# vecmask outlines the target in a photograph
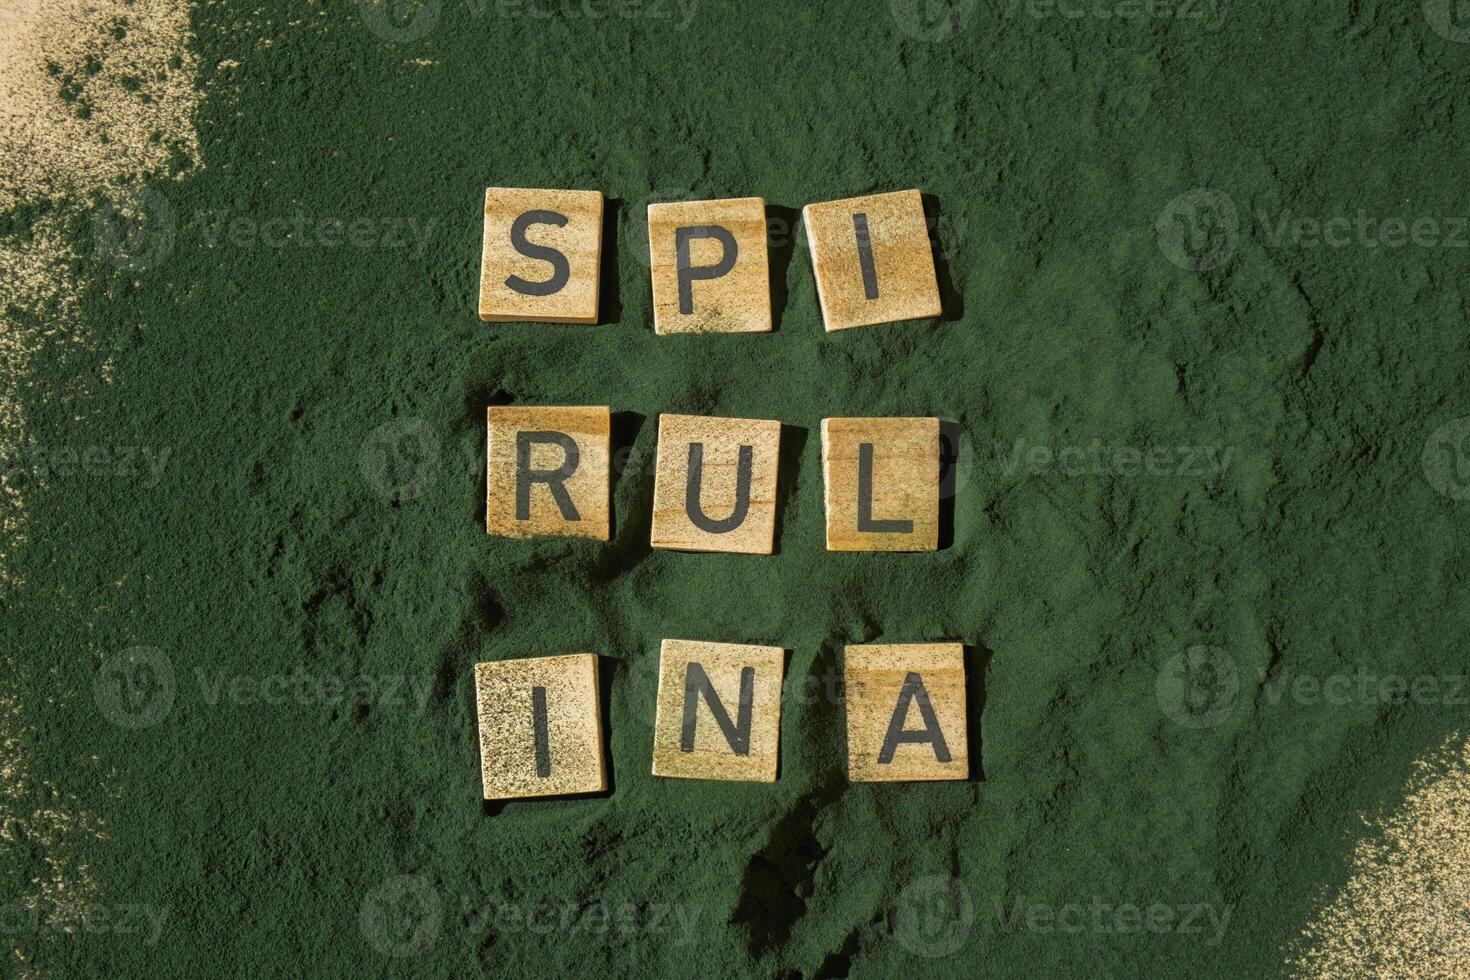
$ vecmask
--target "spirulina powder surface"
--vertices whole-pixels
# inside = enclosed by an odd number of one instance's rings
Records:
[[[61,241],[67,306],[10,302],[4,322],[89,342],[26,361],[2,479],[24,497],[24,538],[6,543],[3,656],[24,735],[24,767],[6,766],[0,866],[14,890],[2,922],[14,971],[41,975],[231,973],[742,975],[1272,975],[1353,970],[1311,951],[1374,833],[1414,789],[1417,765],[1463,731],[1467,497],[1464,117],[1470,37],[1446,3],[1258,6],[996,3],[591,4],[214,1],[189,8],[197,149],[143,167],[122,207],[112,187],[27,184],[0,212],[6,242]],[[603,798],[483,804],[471,674],[476,661],[583,651],[599,653],[613,790]],[[773,785],[654,779],[650,764],[658,643],[665,636],[778,645],[789,651],[779,780]],[[625,463],[615,481],[613,541],[495,540],[483,532],[483,424],[487,404],[612,405]],[[845,643],[936,641],[967,645],[973,780],[919,785],[849,784],[838,681]],[[940,416],[958,431],[947,547],[915,556],[825,551],[818,426],[825,416]],[[766,557],[651,551],[647,541],[659,412],[782,420],[778,554]],[[599,188],[609,198],[602,325],[487,325],[476,319],[481,197],[489,186]],[[644,220],[649,201],[754,196],[770,204],[776,331],[769,336],[654,336]],[[935,218],[944,317],[825,334],[798,215],[804,203],[918,186]],[[1453,877],[1435,891],[1435,928],[1374,929],[1361,969],[1450,975],[1466,937]],[[57,870],[86,880],[89,916],[61,915],[35,884]],[[84,57],[47,75],[58,99],[90,114]],[[64,809],[95,830],[58,837],[32,816]]]

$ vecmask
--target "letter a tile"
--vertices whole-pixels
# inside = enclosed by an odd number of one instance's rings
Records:
[[[908,190],[807,205],[803,213],[826,331],[887,322],[940,316],[941,308],[933,254],[920,191]]]
[[[845,647],[844,681],[850,781],[874,781],[955,780],[968,778],[965,676],[962,644],[939,643],[933,644],[859,645]]]
[[[940,469],[940,422],[932,418],[829,418],[822,421],[822,450],[825,488],[827,549],[833,551],[921,551],[938,549]]]
[[[487,487],[486,532],[505,537],[552,535],[584,537],[605,541],[610,537],[610,462],[611,416],[609,407],[548,407],[494,406],[487,408]]]
[[[478,663],[475,680],[481,754],[483,793],[485,799],[504,799],[602,792],[606,790],[596,654],[576,654]]]
[[[479,315],[484,321],[523,321],[577,323],[597,323],[604,196],[598,191],[488,188],[485,200]]]
[[[666,639],[662,642],[652,774],[667,777],[774,782],[777,776],[784,649],[775,647]]]
[[[773,550],[780,429],[778,421],[689,416],[666,414],[660,416],[651,540],[651,546],[662,549],[770,554]]]
[[[647,207],[655,331],[659,334],[710,332],[770,332],[772,323],[765,203],[761,197],[735,199],[651,204]]]

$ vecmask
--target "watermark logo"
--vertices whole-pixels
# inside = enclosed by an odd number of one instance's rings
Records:
[[[904,948],[914,955],[927,958],[939,958],[953,955],[963,947],[974,925],[975,915],[970,893],[962,881],[948,875],[939,874],[916,879],[903,889],[891,911],[892,932]]]
[[[137,271],[152,269],[162,264],[173,251],[178,225],[177,213],[168,198],[153,188],[139,189],[102,200],[93,215],[93,236],[98,253],[108,261],[122,268]]]
[[[442,926],[443,906],[441,897],[423,875],[399,875],[385,881],[368,893],[361,906],[359,917],[360,931],[370,946],[383,955],[394,958],[407,958],[421,955],[430,949],[438,938]]]
[[[121,728],[133,730],[149,727],[161,721],[173,707],[176,691],[176,680],[172,662],[165,652],[157,648],[138,646],[120,651],[104,661],[94,678],[94,698],[98,707],[109,721]]]
[[[1424,0],[1423,5],[1424,16],[1433,30],[1442,37],[1453,42],[1462,43],[1470,43],[1470,3],[1465,0]]]
[[[1156,679],[1156,697],[1165,715],[1181,726],[1193,729],[1204,729],[1219,725],[1231,715],[1238,697],[1240,686],[1239,671],[1233,658],[1222,649],[1198,644],[1165,662]]]
[[[359,9],[363,22],[373,34],[391,43],[408,43],[424,38],[436,28],[442,13],[442,0],[359,0]]]
[[[1238,212],[1231,198],[1222,192],[1207,188],[1195,188],[1179,195],[1170,201],[1156,219],[1155,230],[1159,248],[1169,261],[1180,268],[1198,272],[1217,268],[1232,256],[1238,244],[1240,226]]]
[[[896,24],[903,33],[918,40],[933,43],[948,41],[964,30],[973,15],[978,0],[890,0],[890,12]]]
[[[441,445],[437,435],[424,419],[416,417],[405,417],[379,425],[365,440],[359,454],[359,468],[364,480],[377,492],[388,499],[398,501],[415,499],[427,491],[434,482],[441,467]]]
[[[1470,415],[1451,421],[1433,432],[1426,441],[1421,459],[1422,467],[1426,478],[1435,491],[1454,500],[1470,500]]]

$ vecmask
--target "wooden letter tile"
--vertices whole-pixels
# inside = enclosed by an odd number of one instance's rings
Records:
[[[606,790],[596,654],[573,654],[557,656],[478,663],[475,670],[484,799],[502,799],[600,792]]]
[[[826,331],[887,322],[940,316],[941,306],[934,262],[920,191],[908,190],[807,205],[803,213]]]
[[[552,535],[587,537],[606,542],[610,535],[610,462],[611,416],[609,407],[549,407],[493,406],[487,409],[487,533],[509,537]]]
[[[728,644],[665,639],[662,644],[653,755],[653,775],[669,777],[774,782],[777,776],[784,652],[780,647]]]
[[[706,201],[650,204],[647,210],[655,328],[657,334],[708,332],[770,332],[772,323],[765,203],[760,197]]]
[[[778,421],[689,416],[666,414],[660,416],[651,541],[652,547],[677,550],[770,554],[773,550],[780,428]]]
[[[491,188],[486,191],[479,313],[482,320],[581,323],[597,323],[603,208],[603,195],[598,191]]]
[[[850,781],[958,780],[968,778],[965,678],[963,648],[961,644],[930,644],[862,645],[845,647],[844,680]]]
[[[940,466],[940,426],[938,418],[829,418],[822,421],[822,449],[826,504],[827,549],[833,551],[921,551],[938,549]]]

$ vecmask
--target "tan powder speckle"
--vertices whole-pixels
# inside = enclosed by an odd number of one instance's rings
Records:
[[[189,50],[188,0],[5,0],[0,5],[0,213],[34,203],[42,216],[22,232],[0,236],[0,597],[24,587],[13,558],[28,539],[24,481],[14,479],[30,440],[59,441],[64,435],[31,432],[26,405],[58,394],[38,388],[33,379],[35,364],[66,367],[68,356],[93,350],[77,305],[87,283],[76,279],[72,264],[77,252],[61,231],[79,217],[89,217],[99,201],[126,201],[149,182],[180,176],[199,166],[198,136],[192,123],[201,98],[195,88],[196,60]],[[9,902],[44,909],[52,922],[75,918],[98,891],[87,862],[87,849],[106,837],[100,822],[77,800],[36,771],[28,748],[36,729],[16,692],[32,663],[5,663],[0,684],[0,847],[23,845],[40,849],[43,872],[6,894]],[[65,396],[83,410],[86,392],[95,384],[113,383],[110,360],[99,368],[80,369],[65,384]],[[11,944],[12,972],[31,972],[19,942]]]
[[[1419,762],[1404,801],[1388,820],[1370,825],[1368,834],[1354,849],[1348,883],[1315,916],[1287,960],[1299,975],[1311,977],[1453,978],[1470,976],[1470,813],[1470,742],[1457,735],[1437,754]]]

